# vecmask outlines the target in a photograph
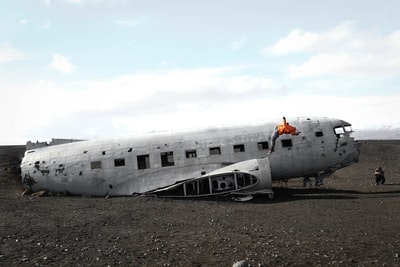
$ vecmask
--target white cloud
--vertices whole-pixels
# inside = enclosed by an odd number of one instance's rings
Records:
[[[333,50],[331,49],[347,49],[348,48],[352,50],[356,48],[361,44],[356,40],[364,34],[364,33],[355,32],[353,28],[354,23],[350,22],[346,22],[333,28],[320,33],[316,32],[308,32],[301,29],[296,29],[291,32],[285,37],[277,41],[273,46],[264,48],[264,52],[268,54],[284,55],[286,54],[304,52],[312,53],[321,52],[328,52]]]
[[[361,69],[357,68],[358,64],[354,58],[349,55],[345,54],[339,54],[335,55],[331,54],[321,54],[312,57],[307,61],[300,65],[291,64],[289,67],[290,76],[293,78],[296,78],[308,76],[315,76],[342,72],[343,73],[348,73],[353,70],[356,71]]]
[[[236,51],[240,49],[244,46],[246,42],[246,38],[245,37],[241,37],[241,38],[232,42],[229,46],[232,51]]]
[[[241,124],[265,121],[278,121],[282,115],[293,118],[300,116],[324,116],[344,119],[353,124],[355,129],[361,129],[373,126],[400,125],[397,113],[400,96],[363,96],[355,98],[346,94],[336,97],[331,95],[319,96],[302,93],[287,94],[286,89],[269,78],[245,75],[237,69],[227,68],[210,68],[208,69],[180,70],[179,69],[150,72],[135,73],[107,80],[76,82],[72,84],[61,84],[47,80],[43,80],[28,84],[22,84],[19,89],[2,85],[11,90],[8,99],[0,99],[0,105],[7,110],[16,110],[11,117],[6,116],[5,124],[12,125],[10,132],[0,134],[0,142],[23,143],[29,140],[48,140],[53,137],[93,139],[114,137],[153,131],[186,129],[220,125]],[[10,101],[11,96],[16,101]]]
[[[61,72],[63,74],[68,74],[73,72],[75,68],[71,63],[69,59],[69,58],[66,57],[60,54],[53,54],[52,59],[52,61],[49,66],[50,68],[50,69]]]
[[[21,85],[21,89],[15,91],[19,94],[17,111],[14,115],[13,121],[24,122],[16,124],[13,139],[19,138],[21,144],[27,140],[46,139],[53,137],[80,138],[109,137],[131,133],[142,133],[154,130],[192,128],[196,128],[211,125],[226,124],[258,120],[256,114],[261,107],[259,117],[266,118],[269,112],[264,108],[268,106],[263,100],[267,97],[280,96],[280,87],[271,80],[263,77],[256,77],[248,76],[238,73],[238,69],[220,68],[210,69],[180,70],[171,70],[135,73],[115,78],[110,80],[88,81],[71,84],[60,84],[47,80],[43,80],[30,84]],[[37,99],[39,104],[33,104],[32,99]],[[0,134],[0,141],[4,138]]]
[[[342,119],[353,124],[354,130],[362,129],[379,128],[385,126],[400,126],[400,120],[397,115],[399,110],[398,103],[400,103],[400,96],[366,96],[354,97],[346,95],[338,96],[323,96],[299,94],[292,94],[292,95],[285,97],[285,106],[289,108],[285,112],[298,116],[300,114],[308,116],[316,115]],[[277,103],[271,103],[271,109],[278,108]]]
[[[400,73],[400,62],[398,59],[400,56],[400,31],[395,31],[386,35],[381,35],[374,32],[361,31],[354,28],[354,23],[347,22],[322,32],[309,32],[297,29],[289,33],[286,37],[279,40],[271,47],[265,47],[264,52],[268,55],[282,55],[299,54],[310,55],[305,61],[301,62],[292,63],[289,68],[289,73],[292,78],[323,75],[334,75],[338,74],[353,75],[391,75]]]
[[[19,51],[15,48],[7,44],[2,44],[0,47],[0,63],[3,62],[7,62],[23,60],[27,58],[25,54]]]
[[[100,81],[86,82],[80,86],[87,88],[86,92],[90,99],[90,95],[97,95],[96,106],[102,106],[103,108],[119,106],[123,103],[129,102],[131,104],[154,106],[172,106],[165,101],[173,101],[174,105],[181,103],[189,103],[198,105],[205,103],[220,101],[214,97],[223,97],[228,101],[236,98],[241,100],[244,95],[253,93],[264,94],[274,94],[280,89],[270,79],[234,74],[234,69],[224,68],[211,68],[209,69],[181,70],[177,69],[154,72],[142,72],[123,76],[107,81]],[[112,93],[109,92],[112,87]]]

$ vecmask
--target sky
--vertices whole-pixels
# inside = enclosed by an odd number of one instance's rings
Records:
[[[400,127],[400,28],[400,1],[340,0],[328,1],[310,0],[249,0],[190,1],[186,0],[153,1],[117,0],[26,0],[14,1],[0,0],[0,116],[2,123],[0,134],[0,144],[24,144],[28,141],[47,141],[54,138],[94,139],[127,136],[157,131],[175,131],[199,128],[275,121],[280,122],[281,117],[315,116],[339,118],[351,122],[354,130],[375,129],[382,127]]]

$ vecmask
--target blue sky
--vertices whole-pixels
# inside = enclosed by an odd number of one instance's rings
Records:
[[[400,127],[399,111],[400,37],[400,4],[396,1],[270,1],[266,0],[240,1],[173,1],[83,0],[21,0],[22,1],[0,1],[0,112],[4,130],[0,134],[0,144],[22,144],[29,140],[49,140],[53,137],[88,139],[124,136],[153,131],[174,130],[278,120],[284,115],[288,117],[307,116],[323,116],[341,118],[352,123],[354,130],[387,126]]]

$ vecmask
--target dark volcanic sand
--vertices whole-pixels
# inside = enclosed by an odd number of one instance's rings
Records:
[[[337,172],[324,181],[325,185],[318,188],[302,188],[301,179],[293,179],[287,184],[274,184],[275,199],[271,200],[265,197],[258,197],[248,203],[239,203],[226,199],[181,200],[145,197],[103,198],[71,197],[44,197],[38,198],[30,196],[18,197],[21,192],[18,181],[3,173],[0,180],[0,266],[117,266],[232,266],[233,262],[245,259],[253,266],[400,266],[400,141],[362,141],[360,162]],[[374,186],[373,170],[379,165],[384,167],[387,180],[387,185]]]

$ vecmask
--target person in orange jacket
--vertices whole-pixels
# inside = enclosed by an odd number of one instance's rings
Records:
[[[274,150],[275,145],[275,141],[280,135],[285,134],[298,135],[300,132],[297,131],[296,127],[289,125],[290,124],[286,122],[286,118],[284,116],[283,118],[283,123],[276,126],[274,131],[271,137],[271,147],[269,153],[272,153]]]

